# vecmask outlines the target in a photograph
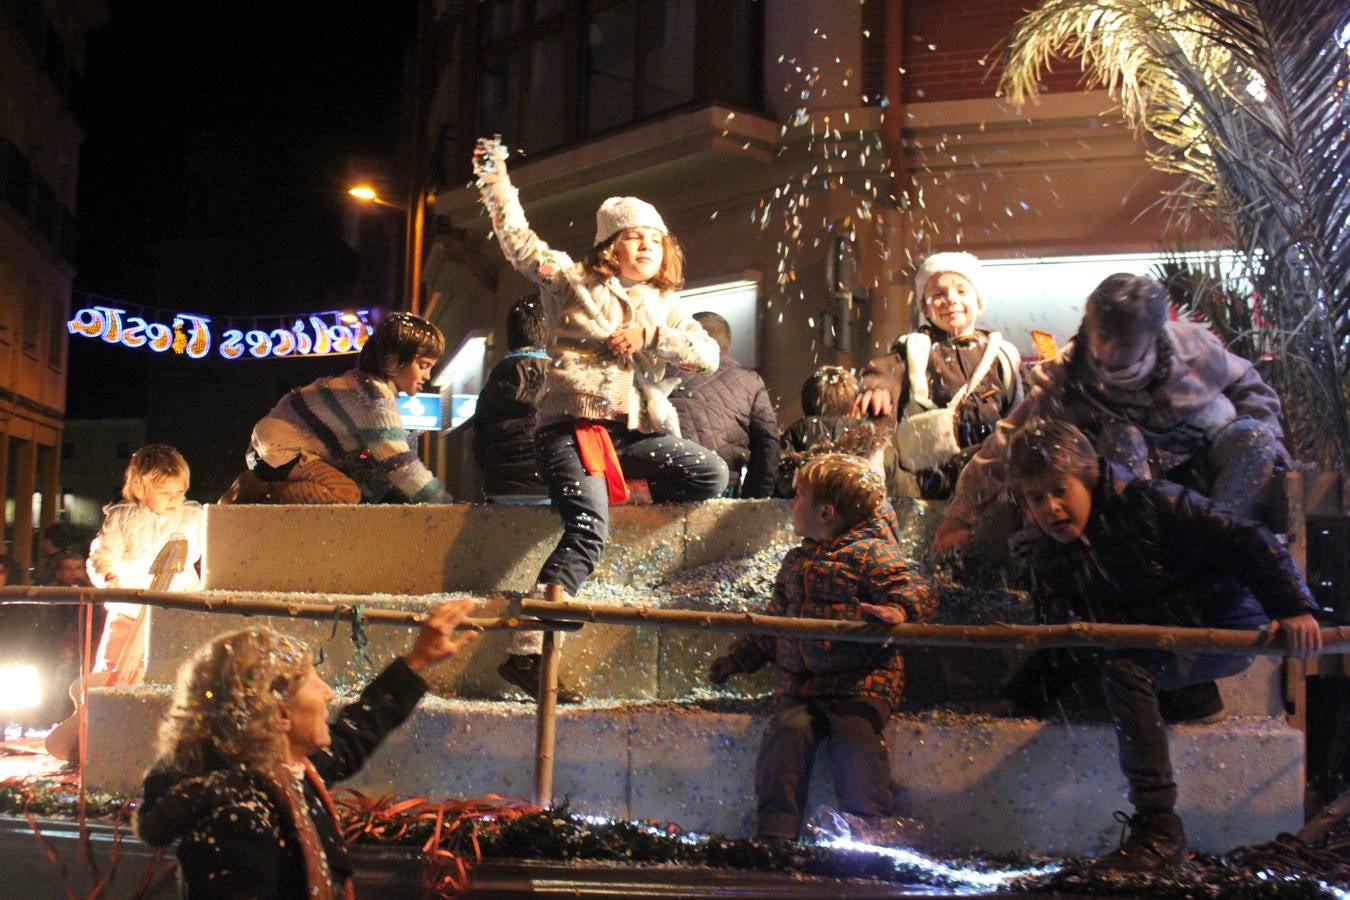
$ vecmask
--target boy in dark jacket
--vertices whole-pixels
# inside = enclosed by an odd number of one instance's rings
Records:
[[[472,447],[474,458],[483,474],[483,492],[489,498],[530,497],[547,498],[547,490],[539,474],[534,447],[534,435],[538,400],[543,388],[545,370],[550,360],[544,348],[547,334],[538,295],[529,295],[517,301],[508,312],[506,332],[508,352],[493,368],[480,394],[474,416]]]
[[[1009,447],[1009,478],[1022,507],[1044,535],[1030,558],[1035,596],[1043,615],[1051,621],[1073,618],[1112,623],[1284,631],[1292,655],[1314,655],[1321,647],[1321,632],[1313,616],[1316,604],[1287,552],[1271,533],[1257,523],[1234,518],[1201,495],[1169,482],[1138,479],[1121,466],[1099,459],[1091,441],[1072,424],[1034,420],[1014,436]],[[1119,849],[1095,862],[1098,869],[1113,871],[1151,871],[1187,858],[1183,824],[1174,811],[1177,796],[1166,732],[1158,707],[1158,692],[1234,675],[1249,667],[1253,657],[1169,652],[1155,649],[1127,649],[1102,654],[1102,685],[1118,736],[1119,759],[1136,813],[1129,819],[1130,834]]]
[[[870,820],[892,815],[890,768],[884,737],[885,722],[899,703],[904,685],[903,661],[897,648],[878,644],[743,635],[735,640],[726,655],[713,661],[709,680],[720,685],[732,674],[754,672],[772,660],[779,669],[775,710],[763,737],[756,765],[757,836],[795,840],[802,821],[811,767],[818,744],[827,736],[836,789],[842,811]],[[783,558],[767,613],[771,615],[858,621],[885,612],[890,621],[925,621],[936,611],[937,595],[911,568],[897,544],[898,524],[881,479],[864,460],[841,454],[823,454],[807,460],[798,471],[792,511],[793,528],[804,541]]]

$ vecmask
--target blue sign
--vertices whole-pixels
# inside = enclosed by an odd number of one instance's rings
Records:
[[[435,393],[420,393],[413,396],[400,396],[397,401],[400,412],[403,428],[414,431],[432,431],[441,429],[441,396]]]
[[[451,396],[450,417],[450,427],[454,427],[471,418],[475,413],[478,400],[478,394],[455,394]]]

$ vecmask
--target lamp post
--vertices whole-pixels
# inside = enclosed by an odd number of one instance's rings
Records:
[[[426,198],[419,194],[411,206],[389,201],[380,195],[374,187],[368,184],[358,184],[348,189],[347,193],[355,199],[402,212],[406,221],[404,258],[405,268],[405,303],[408,311],[414,314],[420,314],[420,293],[421,283],[423,238]]]

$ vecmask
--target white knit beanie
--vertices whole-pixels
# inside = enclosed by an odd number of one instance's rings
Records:
[[[958,274],[966,278],[974,288],[979,312],[984,313],[986,299],[983,281],[983,271],[979,260],[972,254],[965,252],[942,252],[928,256],[921,264],[915,275],[916,298],[920,304],[924,305],[924,294],[927,283],[933,276],[945,272]]]
[[[617,233],[627,229],[641,227],[658,229],[664,235],[668,231],[659,213],[651,204],[634,197],[610,197],[602,203],[596,214],[597,226],[594,244],[599,245]]]

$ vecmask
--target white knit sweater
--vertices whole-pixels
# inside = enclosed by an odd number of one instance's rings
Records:
[[[679,434],[678,417],[667,396],[680,379],[666,377],[667,362],[702,372],[714,372],[719,360],[719,347],[679,305],[678,294],[639,284],[626,288],[616,277],[600,282],[565,253],[551,248],[529,226],[515,188],[504,178],[494,183],[482,185],[482,198],[505,256],[518,271],[541,287],[541,300],[550,335],[549,351],[553,361],[547,372],[537,420],[540,426],[572,418],[616,420],[639,432]],[[618,329],[642,326],[646,346],[628,364],[609,351],[605,340]]]

